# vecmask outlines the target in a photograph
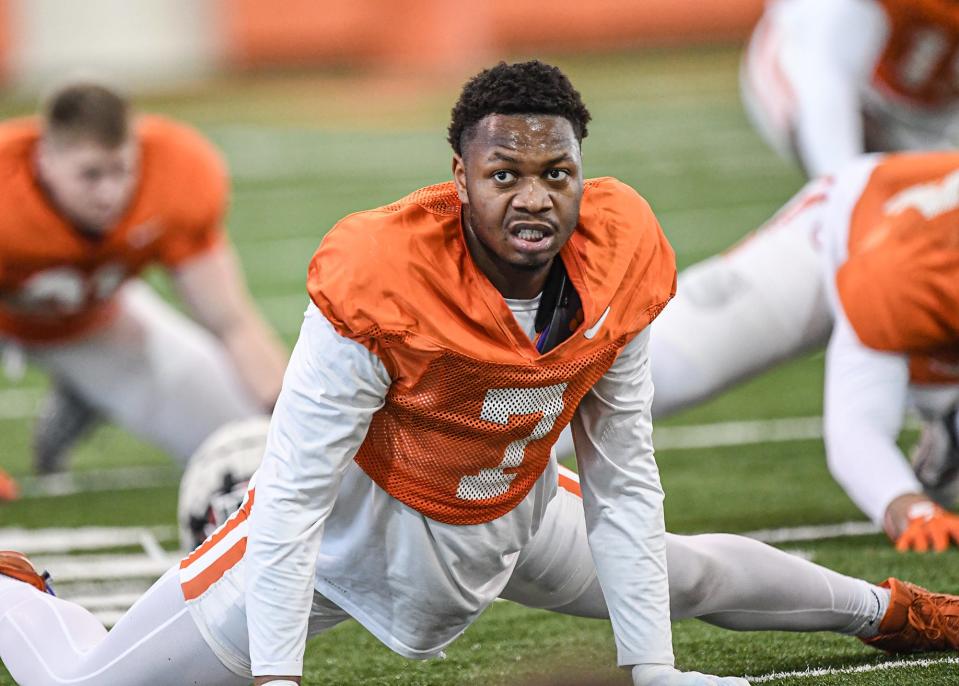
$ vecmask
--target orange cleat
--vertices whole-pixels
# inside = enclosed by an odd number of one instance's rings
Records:
[[[14,551],[0,551],[0,575],[7,576],[26,583],[43,592],[55,595],[50,584],[50,577],[47,572],[39,573],[24,554]]]
[[[906,653],[953,650],[959,649],[959,596],[935,593],[910,583],[891,578],[879,585],[892,590],[889,607],[881,621],[878,636],[861,640],[868,645],[892,653]]]
[[[0,468],[0,502],[16,500],[19,496],[19,489],[15,480]]]

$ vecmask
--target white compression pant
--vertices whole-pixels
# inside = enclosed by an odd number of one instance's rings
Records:
[[[817,235],[827,203],[823,202],[822,182],[811,182],[763,227],[755,231],[730,250],[685,269],[679,276],[676,296],[652,324],[650,347],[651,370],[655,391],[652,410],[654,417],[662,417],[706,400],[725,389],[805,351],[826,345],[831,327],[831,316],[823,285],[822,262]]]
[[[154,686],[194,683],[206,686],[231,686],[248,683],[249,677],[227,669],[213,654],[185,605],[175,570],[170,571],[107,633],[94,617],[78,606],[46,595],[21,582],[0,578],[0,658],[21,686],[116,684]],[[888,602],[888,591],[836,573],[742,536],[718,535],[666,536],[672,619],[696,617],[726,628],[742,630],[830,631],[871,636]],[[588,547],[581,499],[561,488],[539,532],[523,551],[503,597],[525,605],[585,617],[606,618],[607,611]],[[242,604],[219,605],[213,588],[205,630],[215,635],[221,649],[230,646],[236,665],[249,664],[246,621]],[[349,616],[318,595],[310,617],[310,635],[320,634]]]
[[[111,420],[141,438],[154,443],[184,463],[207,436],[227,422],[258,415],[261,411],[235,371],[224,347],[207,331],[171,307],[143,282],[136,280],[124,286],[118,295],[120,312],[110,325],[88,337],[64,344],[25,346],[29,358],[72,389]]]
[[[184,603],[177,575],[172,569],[146,593],[108,634],[94,616],[76,604],[54,598],[18,581],[0,576],[0,658],[16,682],[24,686],[102,686],[109,684],[132,686],[182,686],[187,683],[208,686],[242,686],[250,681],[228,671],[218,660],[200,635]]]

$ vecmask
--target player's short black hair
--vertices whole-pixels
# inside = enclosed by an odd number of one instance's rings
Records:
[[[130,105],[124,96],[100,84],[81,82],[64,86],[52,94],[45,104],[43,115],[47,132],[60,138],[79,139],[88,139],[107,147],[114,148],[124,143],[130,134]]]
[[[448,140],[456,154],[461,155],[463,146],[479,121],[491,114],[543,114],[564,117],[570,122],[579,142],[588,135],[587,125],[591,117],[578,92],[560,69],[537,60],[510,64],[502,62],[479,73],[466,83],[454,108],[448,130]]]

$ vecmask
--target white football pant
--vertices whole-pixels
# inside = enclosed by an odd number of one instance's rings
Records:
[[[216,585],[188,609],[183,598],[176,569],[171,569],[142,597],[109,633],[82,607],[50,596],[24,583],[0,576],[0,659],[20,686],[100,685],[153,686],[200,684],[207,686],[236,686],[249,683],[250,673],[236,667],[250,662],[244,600],[228,590],[233,583]],[[865,636],[874,635],[888,604],[889,592],[860,580],[846,577],[761,543],[738,536],[716,534],[695,536],[666,536],[672,619],[696,617],[725,628],[744,630],[832,631]],[[604,618],[608,616],[587,543],[582,500],[562,487],[549,506],[541,528],[521,554],[503,597],[525,605],[579,616]],[[310,616],[309,634],[316,635],[348,618],[347,614],[317,594]],[[242,583],[242,559],[231,571],[232,582]],[[222,662],[210,647],[209,640],[230,653]]]
[[[207,436],[225,423],[261,414],[261,410],[238,376],[225,349],[213,335],[165,302],[142,281],[133,280],[118,292],[119,312],[110,325],[78,340],[60,344],[24,346],[29,359],[69,386],[107,418],[139,437],[155,444],[184,463]]]

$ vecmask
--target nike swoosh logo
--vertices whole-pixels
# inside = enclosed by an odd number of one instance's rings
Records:
[[[595,325],[589,328],[584,331],[584,337],[587,339],[593,339],[603,324],[610,312],[610,307],[607,307],[603,314],[600,318]]]

